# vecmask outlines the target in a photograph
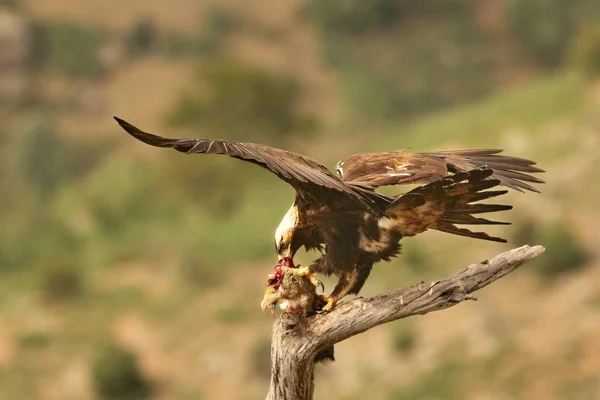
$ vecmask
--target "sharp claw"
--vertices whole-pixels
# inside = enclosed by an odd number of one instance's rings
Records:
[[[322,283],[323,282],[317,279],[317,286],[321,288],[323,294],[324,290],[324,284]]]

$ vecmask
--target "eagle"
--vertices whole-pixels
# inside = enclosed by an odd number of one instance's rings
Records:
[[[143,131],[118,117],[114,117],[121,127],[133,137],[149,145],[174,149],[185,154],[218,154],[249,162],[265,168],[295,189],[294,201],[275,230],[275,249],[280,263],[293,265],[293,257],[300,248],[319,251],[320,257],[307,267],[302,267],[304,273],[338,276],[338,281],[323,307],[324,312],[331,310],[340,299],[349,294],[358,294],[371,272],[373,265],[380,261],[388,261],[401,252],[400,240],[431,230],[472,238],[496,242],[507,241],[464,226],[489,225],[506,225],[510,223],[486,219],[477,215],[513,209],[511,205],[480,203],[504,194],[509,190],[539,192],[533,185],[545,182],[529,174],[545,172],[534,162],[523,158],[500,155],[502,149],[480,149],[413,153],[403,150],[389,152],[353,154],[338,162],[334,173],[320,163],[305,156],[285,150],[260,144],[202,138],[167,138]],[[401,194],[392,196],[380,193],[377,188],[396,185],[417,185]]]

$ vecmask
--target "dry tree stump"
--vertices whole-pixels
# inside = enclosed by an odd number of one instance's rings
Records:
[[[451,307],[465,300],[476,299],[471,294],[513,271],[522,265],[543,253],[545,249],[541,246],[524,246],[500,254],[491,259],[467,267],[444,279],[427,283],[423,283],[407,288],[395,290],[368,298],[357,298],[351,301],[339,304],[329,313],[316,315],[306,318],[296,318],[284,313],[274,324],[272,334],[271,357],[271,379],[267,400],[313,400],[315,356],[321,350],[382,324],[416,315],[421,315]]]

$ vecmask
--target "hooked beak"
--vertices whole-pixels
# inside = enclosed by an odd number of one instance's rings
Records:
[[[285,258],[289,258],[291,259],[293,255],[292,254],[290,247],[285,248],[287,249],[281,251],[278,255],[278,261],[280,261]]]

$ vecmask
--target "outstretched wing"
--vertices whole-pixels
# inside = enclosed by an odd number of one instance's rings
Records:
[[[528,174],[544,172],[542,169],[535,167],[535,162],[521,158],[497,155],[503,151],[495,148],[487,150],[464,150],[423,153],[411,153],[403,150],[394,152],[380,153],[361,153],[350,156],[338,163],[336,168],[345,183],[374,188],[387,185],[414,184],[426,184],[455,173],[463,172],[478,168],[486,167],[494,171],[489,179],[498,179],[501,185],[519,191],[527,190],[535,192],[540,192],[528,183],[544,183],[542,180]]]
[[[382,214],[382,209],[377,204],[379,197],[369,191],[351,187],[340,180],[321,164],[304,156],[287,151],[258,144],[227,141],[216,139],[196,139],[192,138],[174,139],[166,138],[145,132],[118,117],[114,117],[121,127],[135,138],[147,144],[158,147],[173,148],[178,151],[190,154],[222,154],[258,165],[270,171],[296,189],[299,197],[303,200],[309,200],[317,204],[324,202],[329,203],[343,199],[348,199],[358,206],[377,214]]]

